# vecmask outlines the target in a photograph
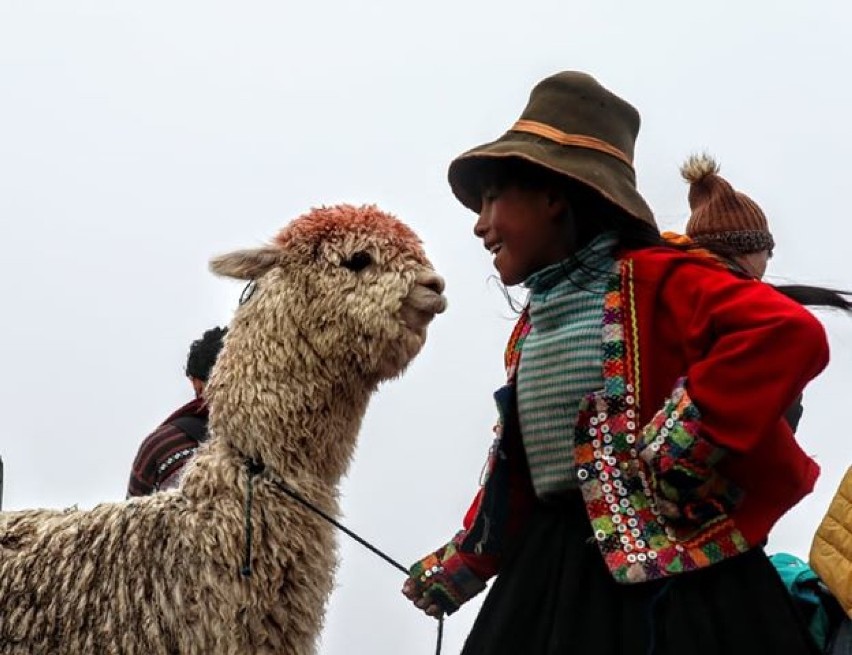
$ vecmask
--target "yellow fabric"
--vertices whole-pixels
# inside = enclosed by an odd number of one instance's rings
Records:
[[[674,246],[695,254],[711,259],[728,268],[728,265],[724,258],[701,246],[690,237],[686,235],[670,231],[664,231],[661,235],[664,241]]]
[[[849,616],[852,617],[852,466],[847,471],[832,501],[826,514],[818,528],[811,547],[810,556],[810,565],[827,586]]]

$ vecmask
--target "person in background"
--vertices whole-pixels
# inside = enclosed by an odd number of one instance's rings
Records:
[[[833,655],[852,655],[852,465],[847,470],[819,526],[812,542],[809,559],[812,567],[835,597],[840,608],[841,617],[826,653]]]
[[[208,409],[203,397],[204,388],[217,357],[222,347],[227,328],[216,327],[207,331],[190,345],[185,372],[195,394],[195,398],[174,412],[151,434],[142,442],[132,465],[127,493],[127,497],[141,496],[177,486],[180,472],[207,437]]]
[[[761,280],[764,276],[775,247],[775,240],[770,231],[766,216],[758,204],[745,194],[734,190],[727,180],[718,175],[719,167],[716,161],[707,155],[697,155],[689,158],[680,169],[684,179],[690,183],[689,198],[691,213],[685,229],[686,236],[699,245],[728,260],[731,266],[748,276]]]
[[[715,259],[736,274],[762,281],[776,245],[769,227],[769,222],[763,210],[751,197],[737,190],[719,174],[720,167],[716,160],[707,154],[690,156],[680,169],[683,177],[690,185],[688,197],[691,213],[685,228],[685,236],[668,231],[662,234],[668,242]],[[785,284],[772,287],[804,306],[835,308],[852,314],[852,303],[847,297],[850,292],[815,286]],[[787,411],[785,416],[792,429],[796,431],[803,413],[801,395]]]
[[[703,154],[690,156],[681,168],[682,177],[690,184],[689,199],[691,214],[685,229],[685,238],[673,233],[663,234],[671,242],[707,250],[707,255],[717,258],[720,263],[736,273],[762,281],[776,245],[767,217],[759,205],[747,195],[734,189],[730,183],[719,175],[720,166],[711,156]],[[824,585],[813,569],[798,557],[788,553],[775,553],[770,558],[806,621],[817,645],[826,653],[846,647],[852,655],[852,625],[840,608],[843,589]],[[849,292],[806,285],[772,285],[787,296],[805,306],[830,307],[852,313],[852,304],[848,299]],[[792,430],[796,431],[803,413],[801,394],[784,415]],[[837,577],[842,559],[832,556],[830,566],[821,561],[823,575]],[[843,530],[820,529],[834,537],[843,534]],[[832,590],[837,596],[837,601],[831,596]],[[832,552],[841,552],[833,547]]]

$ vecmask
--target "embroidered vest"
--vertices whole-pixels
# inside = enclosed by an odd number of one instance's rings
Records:
[[[614,276],[605,296],[602,337],[604,389],[586,396],[580,405],[575,436],[575,464],[581,490],[597,544],[611,573],[619,583],[637,583],[701,568],[748,550],[748,545],[728,514],[741,498],[739,490],[718,474],[714,466],[725,452],[700,436],[700,413],[690,399],[683,378],[646,426],[638,425],[641,397],[637,323],[635,310],[632,261],[625,260],[615,263],[619,274]],[[515,381],[525,338],[531,329],[526,312],[520,318],[506,347],[505,362],[510,385]]]

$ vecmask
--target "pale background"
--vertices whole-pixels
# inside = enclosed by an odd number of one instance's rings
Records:
[[[585,69],[638,107],[644,118],[636,158],[640,185],[664,228],[681,228],[688,214],[686,190],[676,168],[690,152],[708,148],[720,159],[727,178],[759,202],[770,217],[778,244],[770,279],[851,287],[849,214],[852,95],[848,86],[850,10],[841,1],[597,2],[476,0],[291,2],[0,0],[0,371],[0,452],[6,464],[5,508],[82,505],[123,498],[131,460],[141,439],[191,394],[182,372],[188,344],[210,325],[227,323],[240,287],[209,275],[205,264],[212,254],[260,243],[311,205],[374,201],[414,226],[446,281],[450,310],[435,321],[428,345],[404,378],[384,386],[370,407],[355,461],[341,491],[346,522],[407,564],[452,535],[474,490],[492,432],[492,390],[501,383],[502,346],[511,326],[511,313],[493,282],[490,258],[471,234],[473,216],[453,200],[444,177],[448,161],[463,149],[498,136],[517,118],[535,81],[560,69]],[[322,640],[321,653],[430,654],[434,648],[434,625],[399,596],[400,575],[359,547],[341,539],[342,561]],[[824,467],[816,492],[785,517],[774,532],[769,548],[806,555],[812,533],[850,459],[848,397],[852,384],[852,318],[820,312],[830,334],[834,358],[827,372],[808,388],[799,439]],[[447,620],[445,653],[457,653],[482,598]]]

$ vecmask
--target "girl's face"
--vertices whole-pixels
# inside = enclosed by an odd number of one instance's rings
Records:
[[[485,187],[482,193],[482,202],[479,217],[474,227],[474,232],[494,258],[494,264],[503,283],[508,286],[520,284],[532,274],[549,265],[562,261],[572,254],[571,235],[563,217],[567,204],[560,196],[546,189],[531,189],[510,185]]]

